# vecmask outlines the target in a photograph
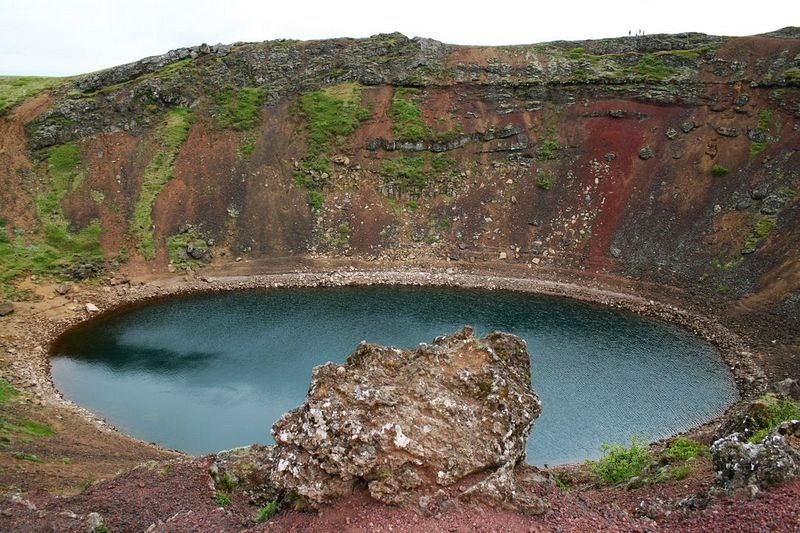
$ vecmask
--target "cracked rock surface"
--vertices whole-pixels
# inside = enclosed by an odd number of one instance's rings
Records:
[[[426,506],[431,498],[442,499],[444,493],[471,499],[492,499],[513,505],[516,481],[510,470],[524,459],[525,443],[533,423],[541,411],[541,404],[531,387],[530,359],[524,341],[512,335],[493,332],[478,340],[470,327],[453,335],[438,338],[432,343],[405,350],[362,343],[343,365],[330,363],[315,368],[306,402],[283,416],[271,429],[276,442],[271,482],[303,497],[314,507],[351,494],[356,487],[366,485],[372,497],[389,504]]]

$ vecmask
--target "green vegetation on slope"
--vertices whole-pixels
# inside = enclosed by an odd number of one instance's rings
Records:
[[[335,86],[302,94],[299,100],[301,110],[306,119],[307,135],[307,153],[301,160],[294,174],[296,185],[309,190],[309,204],[314,208],[322,207],[321,194],[311,195],[328,184],[325,176],[331,172],[329,157],[331,150],[335,147],[341,146],[356,129],[359,123],[370,118],[373,112],[361,103],[361,86],[356,83],[344,83]]]
[[[784,421],[800,419],[800,405],[789,399],[779,398],[768,394],[759,399],[764,407],[764,411],[755,421],[757,425],[754,432],[749,438],[750,442],[760,442],[769,433]]]
[[[424,122],[422,112],[416,100],[419,90],[399,87],[395,91],[391,101],[390,114],[392,121],[392,128],[395,139],[401,141],[417,141],[428,137],[428,132]]]
[[[0,377],[0,405],[4,405],[14,398],[19,395],[19,391],[11,385],[4,379]]]
[[[601,458],[595,461],[587,461],[590,470],[605,483],[610,485],[617,484],[640,474],[649,462],[647,445],[633,437],[628,447],[617,444],[601,444]]]
[[[167,111],[164,123],[157,134],[158,138],[159,149],[144,171],[143,181],[140,193],[135,205],[133,219],[130,226],[130,231],[137,239],[139,243],[138,248],[144,258],[150,260],[155,256],[155,245],[152,223],[152,211],[157,197],[163,187],[173,176],[174,162],[181,147],[187,136],[193,120],[192,112],[188,108],[182,107],[176,107]]]
[[[231,88],[226,89],[217,96],[216,101],[219,110],[217,116],[217,125],[221,128],[230,128],[240,131],[251,129],[258,123],[260,116],[260,108],[265,96],[265,92],[263,88],[245,87],[235,91]]]
[[[167,240],[167,249],[170,262],[174,265],[184,267],[197,265],[201,264],[201,261],[190,258],[181,257],[180,251],[185,250],[189,244],[199,249],[207,249],[207,244],[203,237],[195,230],[191,230],[187,232],[171,235]]]
[[[10,240],[4,221],[0,222],[0,293],[5,299],[17,295],[12,283],[22,275],[29,274],[52,276],[60,274],[66,265],[78,261],[96,262],[103,259],[103,251],[99,242],[101,227],[99,221],[95,220],[78,231],[73,230],[63,211],[61,202],[67,193],[76,189],[82,180],[83,174],[79,149],[74,143],[54,146],[47,153],[47,178],[44,191],[36,195],[34,202],[41,225],[41,232],[27,237],[18,230]]]
[[[54,86],[61,82],[62,78],[23,76],[25,77],[0,77],[0,116],[4,114],[12,108],[26,99]]]
[[[384,159],[381,165],[380,174],[387,178],[386,183],[391,186],[395,187],[400,194],[411,194],[418,195],[428,184],[429,177],[424,171],[425,158],[421,155],[416,156],[402,156],[392,159]]]

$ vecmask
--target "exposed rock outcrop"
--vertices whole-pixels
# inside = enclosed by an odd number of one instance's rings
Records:
[[[745,490],[751,495],[758,493],[763,487],[777,484],[800,477],[800,421],[795,420],[784,422],[758,443],[748,442],[741,433],[736,433],[715,442],[711,449],[718,485],[729,491]]]
[[[417,505],[426,510],[451,496],[511,505],[529,512],[543,512],[544,504],[534,496],[516,490],[515,465],[523,461],[528,433],[542,406],[530,386],[530,364],[524,341],[515,336],[495,332],[476,340],[470,327],[455,334],[407,350],[362,343],[343,365],[328,363],[314,369],[306,403],[284,415],[271,429],[276,442],[271,483],[302,496],[314,507],[351,494],[357,486],[365,484],[373,498],[390,504]]]

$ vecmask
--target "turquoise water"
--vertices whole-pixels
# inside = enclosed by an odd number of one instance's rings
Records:
[[[205,453],[253,443],[272,443],[269,428],[284,412],[303,402],[313,366],[328,361],[342,362],[361,340],[398,346],[413,346],[470,324],[482,335],[493,329],[513,333],[526,339],[532,362],[533,385],[543,403],[543,412],[535,424],[528,445],[528,463],[559,464],[598,456],[600,443],[625,442],[635,435],[655,440],[695,426],[717,416],[738,397],[733,379],[713,348],[675,326],[577,301],[516,293],[433,288],[367,287],[361,288],[300,289],[199,295],[170,299],[102,317],[68,331],[56,345],[51,369],[56,384],[66,397],[106,418],[121,430],[142,439],[192,453]]]

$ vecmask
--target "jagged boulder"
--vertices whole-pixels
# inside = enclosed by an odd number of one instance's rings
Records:
[[[366,485],[373,498],[390,504],[417,505],[423,508],[449,497],[505,503],[532,512],[543,512],[544,504],[529,492],[516,490],[515,465],[523,461],[527,436],[542,407],[531,387],[530,361],[524,341],[515,336],[494,332],[478,340],[469,327],[451,336],[437,338],[433,343],[405,350],[362,343],[343,365],[330,363],[314,368],[306,403],[284,415],[271,429],[276,442],[271,483],[302,496],[313,508],[351,494],[355,487]]]
[[[800,477],[800,421],[794,420],[782,423],[759,442],[750,442],[740,433],[735,433],[714,442],[711,448],[714,467],[717,478],[717,485],[730,492],[743,489],[753,496],[763,487],[777,484]]]

